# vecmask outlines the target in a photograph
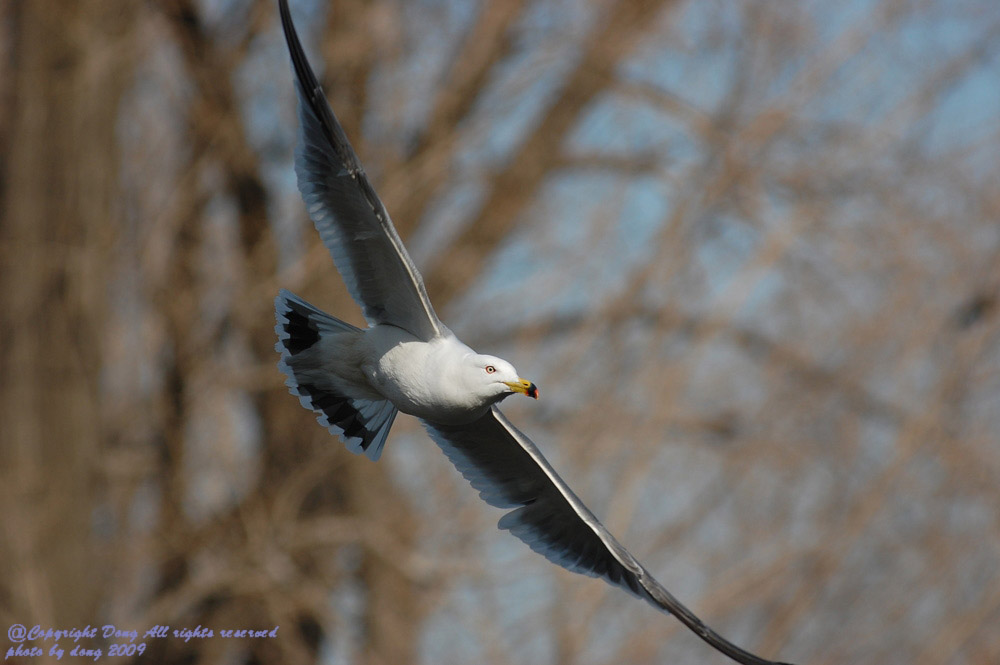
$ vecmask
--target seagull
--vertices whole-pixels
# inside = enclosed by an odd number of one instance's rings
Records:
[[[287,376],[286,385],[332,434],[339,436],[350,451],[378,460],[397,412],[419,417],[430,436],[489,505],[508,510],[497,523],[552,562],[571,571],[604,579],[675,617],[715,649],[742,665],[786,665],[761,658],[724,639],[678,601],[616,540],[555,471],[533,442],[504,417],[497,405],[508,396],[518,394],[538,399],[538,388],[502,358],[479,354],[457,338],[437,317],[418,272],[330,106],[308,62],[296,32],[286,0],[279,0],[280,15],[295,74],[300,126],[295,161],[298,185],[310,216],[354,300],[361,306],[368,328],[361,329],[337,319],[284,289],[275,300],[280,370]]]

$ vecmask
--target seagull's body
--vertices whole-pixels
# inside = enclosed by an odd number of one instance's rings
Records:
[[[299,99],[300,136],[296,157],[298,184],[310,214],[353,298],[361,306],[369,328],[363,329],[342,322],[283,289],[276,300],[279,364],[291,392],[353,451],[377,460],[398,410],[421,419],[429,434],[488,504],[509,510],[498,524],[555,563],[570,570],[605,579],[679,619],[713,647],[744,665],[776,665],[737,647],[714,632],[670,594],[615,539],[562,480],[533,443],[507,420],[496,404],[514,393],[538,398],[537,387],[521,377],[507,360],[476,353],[443,325],[434,312],[420,276],[326,100],[295,33],[286,0],[279,0],[282,23],[294,68]]]
[[[315,335],[314,343],[282,360],[282,369],[296,377],[296,381],[318,384],[351,400],[375,402],[386,401],[403,413],[443,424],[456,425],[474,421],[486,413],[493,403],[514,392],[538,392],[530,382],[521,383],[512,367],[500,359],[477,354],[450,332],[425,342],[400,327],[380,323],[366,329],[354,329],[329,317],[331,323],[340,324],[343,329]],[[291,302],[309,311],[313,321],[322,322],[327,315],[284,290],[279,297],[279,304]],[[292,335],[279,328],[279,336],[289,340]],[[287,311],[283,318],[290,320]]]

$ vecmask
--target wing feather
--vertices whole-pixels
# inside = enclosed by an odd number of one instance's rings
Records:
[[[571,571],[601,578],[649,602],[659,609],[673,615],[714,648],[743,665],[785,665],[763,659],[736,646],[711,629],[663,587],[610,533],[559,476],[531,440],[514,427],[495,406],[477,421],[463,425],[445,425],[423,421],[431,436],[462,474],[489,504],[503,509],[514,508],[500,519],[498,526],[510,532],[547,559]]]
[[[442,326],[428,298],[421,276],[399,237],[384,206],[371,185],[359,160],[331,109],[307,60],[291,19],[286,0],[280,0],[279,5],[282,23],[296,78],[300,123],[299,140],[296,152],[296,171],[299,188],[313,222],[355,301],[360,305],[369,324],[388,323],[404,329],[421,339],[428,341],[442,334]]]

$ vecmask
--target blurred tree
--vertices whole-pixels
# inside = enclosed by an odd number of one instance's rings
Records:
[[[0,415],[2,434],[3,500],[8,509],[0,555],[5,563],[0,596],[22,621],[70,622],[96,613],[101,605],[102,588],[112,574],[93,546],[95,527],[93,512],[102,499],[103,485],[97,481],[106,447],[100,402],[101,347],[108,307],[109,263],[121,216],[117,203],[119,157],[113,150],[117,109],[133,65],[119,55],[130,52],[134,34],[134,11],[128,2],[8,2],[3,7],[4,50],[3,131],[0,137],[0,243],[3,251],[0,332]],[[101,39],[103,50],[95,52],[89,47]]]
[[[302,0],[292,10],[333,105],[423,272],[439,313],[471,344],[508,358],[543,388],[539,404],[509,404],[510,412],[587,502],[664,583],[722,633],[759,653],[810,663],[995,663],[1000,657],[1000,481],[1000,260],[998,7],[988,0],[821,3],[559,0],[489,2]],[[581,663],[726,662],[665,617],[603,584],[561,572],[494,527],[495,518],[409,419],[400,418],[378,466],[349,454],[288,396],[275,365],[272,298],[284,286],[357,324],[358,314],[307,220],[293,182],[294,93],[272,0],[10,1],[0,10],[0,389],[0,617],[8,624],[280,628],[276,640],[150,640],[145,662]]]

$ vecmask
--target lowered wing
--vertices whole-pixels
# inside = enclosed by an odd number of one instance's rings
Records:
[[[299,188],[312,219],[355,301],[360,305],[369,324],[388,323],[404,329],[426,342],[440,335],[444,331],[426,293],[422,278],[393,226],[388,214],[368,180],[359,160],[331,109],[305,55],[291,19],[286,0],[279,0],[281,20],[295,73],[299,104],[300,131],[295,164]]]
[[[535,445],[512,425],[495,406],[481,418],[466,425],[453,426],[424,422],[429,433],[459,470],[487,503],[500,508],[514,508],[500,519],[498,526],[509,531],[551,561],[571,571],[602,578],[646,600],[659,609],[673,615],[715,649],[744,665],[782,665],[758,657],[732,644],[706,625],[653,578],[649,573],[608,531],[556,473]]]

